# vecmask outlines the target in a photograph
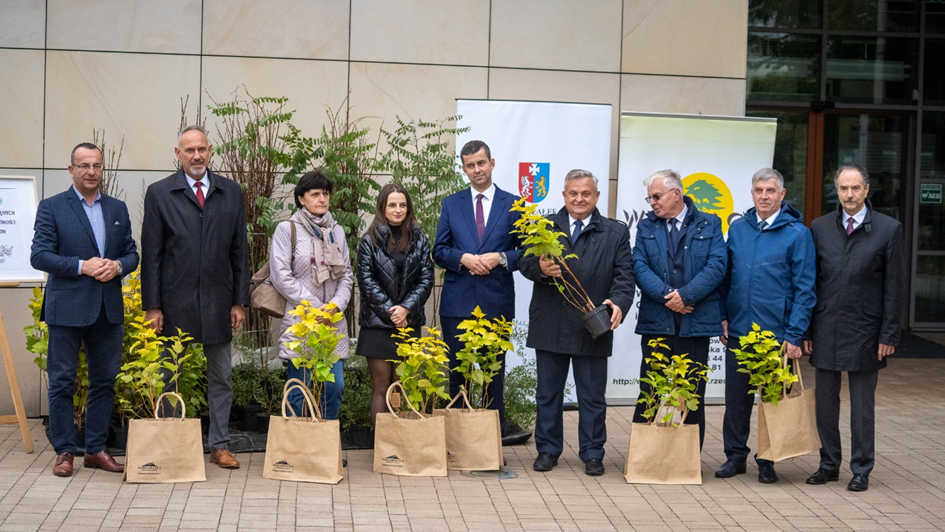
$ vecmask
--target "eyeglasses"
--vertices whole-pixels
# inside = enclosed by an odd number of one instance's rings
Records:
[[[645,202],[650,203],[654,202],[658,202],[664,197],[679,189],[672,189],[662,193],[658,193],[644,197]]]
[[[89,169],[93,169],[97,171],[103,169],[103,164],[99,163],[93,164],[83,163],[85,164],[74,165],[74,168],[84,171],[88,171]]]

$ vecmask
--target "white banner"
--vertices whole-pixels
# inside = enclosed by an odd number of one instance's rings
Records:
[[[0,176],[0,282],[6,283],[33,282],[41,282],[45,280],[45,274],[32,268],[30,260],[34,224],[38,200],[35,176]]]
[[[617,203],[617,218],[628,223],[632,245],[635,241],[637,221],[650,209],[645,201],[646,191],[642,180],[659,169],[673,169],[682,176],[685,193],[691,197],[699,209],[720,216],[723,234],[727,233],[729,224],[751,206],[750,183],[752,174],[760,168],[772,166],[777,120],[764,118],[720,117],[623,113],[620,119],[619,161]],[[638,382],[641,359],[640,337],[634,333],[639,311],[639,289],[631,313],[615,334],[615,356],[610,360],[607,393],[608,403],[633,403],[639,392]],[[709,382],[706,393],[706,402],[717,402],[724,397],[724,352],[718,339],[714,338],[710,344],[709,361]]]
[[[563,180],[567,172],[576,168],[588,170],[599,179],[601,193],[597,208],[607,215],[612,111],[611,105],[594,104],[483,100],[457,100],[458,127],[468,127],[469,131],[457,136],[456,145],[457,155],[466,142],[477,139],[488,144],[496,164],[492,178],[499,188],[539,204],[542,214],[556,213],[563,205]],[[515,272],[516,321],[528,323],[528,308],[532,292],[532,282]],[[575,401],[572,393],[565,401]]]

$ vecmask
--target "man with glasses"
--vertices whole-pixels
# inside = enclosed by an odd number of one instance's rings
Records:
[[[672,170],[659,170],[644,180],[648,194],[646,198],[652,209],[638,224],[633,254],[633,266],[637,284],[641,291],[640,311],[635,332],[640,335],[643,355],[640,376],[646,376],[647,358],[654,350],[648,345],[652,339],[661,338],[673,355],[685,354],[694,361],[707,365],[710,337],[721,335],[723,331],[718,316],[720,298],[719,287],[726,272],[727,253],[721,230],[721,221],[717,216],[699,211],[690,198],[684,195],[680,175]],[[702,396],[705,391],[705,381],[700,381],[697,392],[700,398],[699,408],[688,413],[685,424],[699,424],[700,446],[704,440],[705,426]],[[643,405],[638,403],[634,415],[634,422],[645,422]],[[641,394],[650,387],[645,383],[640,382]]]
[[[115,377],[121,364],[124,309],[121,278],[137,268],[139,258],[132,235],[128,211],[124,202],[101,193],[103,151],[94,144],[80,143],[72,151],[68,170],[74,183],[68,190],[41,201],[37,211],[31,257],[32,267],[49,273],[40,318],[47,323],[49,332],[47,359],[49,418],[50,439],[57,455],[52,471],[55,476],[67,477],[73,475],[73,460],[79,444],[73,418],[73,403],[79,351],[83,344],[88,371],[88,391],[86,410],[84,467],[122,473],[124,468],[104,450],[113,406]]]
[[[755,322],[764,330],[771,330],[780,342],[785,342],[787,357],[796,359],[801,356],[801,342],[807,330],[816,300],[814,289],[815,273],[815,253],[811,232],[804,224],[799,212],[783,201],[786,194],[782,174],[773,168],[762,168],[753,175],[751,193],[754,206],[729,227],[727,245],[729,261],[728,273],[722,286],[723,302],[722,340],[728,347],[726,354],[725,410],[723,422],[723,438],[726,461],[715,473],[715,477],[726,478],[746,472],[747,446],[754,395],[749,395],[748,374],[738,372],[738,364],[732,349],[738,349],[738,338],[747,334]],[[756,458],[759,483],[774,483],[778,480],[772,461]]]

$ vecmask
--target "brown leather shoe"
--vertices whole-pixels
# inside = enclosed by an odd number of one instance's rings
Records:
[[[120,473],[124,471],[124,465],[119,463],[113,459],[113,457],[103,450],[95,454],[85,454],[83,464],[87,468],[98,468],[109,472]]]
[[[55,464],[53,468],[53,475],[61,477],[70,477],[73,473],[73,454],[66,452],[61,454],[57,455]]]
[[[230,452],[224,448],[212,450],[210,454],[210,461],[215,464],[224,469],[239,469],[240,464]]]

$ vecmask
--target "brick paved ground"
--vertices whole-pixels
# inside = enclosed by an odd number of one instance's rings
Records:
[[[703,461],[703,486],[642,486],[625,484],[621,472],[627,447],[631,408],[610,408],[608,418],[607,473],[602,477],[586,477],[576,453],[576,412],[566,412],[566,449],[559,466],[549,474],[534,473],[530,467],[535,454],[533,445],[505,448],[508,465],[520,475],[516,480],[477,479],[457,472],[438,479],[384,476],[371,473],[371,451],[345,452],[349,462],[346,479],[334,487],[261,479],[262,454],[239,455],[244,468],[229,473],[207,464],[208,482],[176,485],[124,485],[117,475],[79,468],[75,476],[64,480],[50,475],[55,455],[43,437],[39,422],[32,422],[38,451],[30,456],[21,451],[15,426],[0,426],[0,527],[4,530],[156,529],[199,528],[209,529],[434,530],[536,530],[839,529],[886,530],[945,529],[945,360],[899,359],[881,373],[877,404],[877,462],[868,492],[855,494],[844,489],[850,476],[845,464],[839,482],[820,487],[804,485],[804,478],[816,469],[817,458],[809,455],[776,466],[782,481],[774,485],[760,485],[750,464],[748,474],[724,481],[711,476],[721,461],[721,407],[710,407]],[[848,456],[848,425],[845,399],[841,429]]]

